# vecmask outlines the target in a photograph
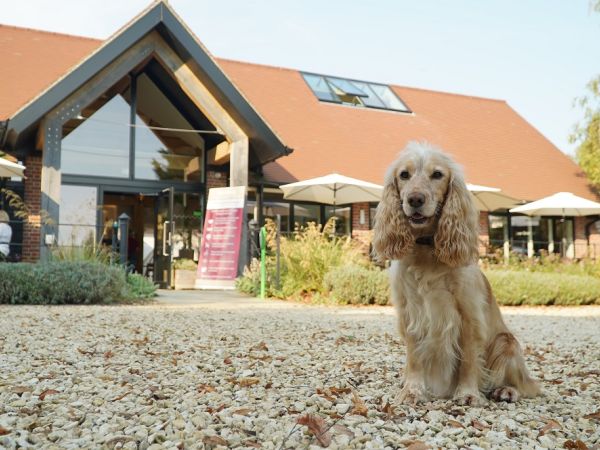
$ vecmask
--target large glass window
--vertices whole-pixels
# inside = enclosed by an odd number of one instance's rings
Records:
[[[120,81],[104,95],[83,109],[80,116],[64,124],[61,157],[61,171],[66,174],[98,176],[148,180],[170,180],[196,182],[203,181],[203,168],[202,159],[205,147],[204,139],[168,97],[146,73],[141,73],[135,80],[135,89],[131,89],[129,77]],[[135,103],[135,122],[132,124],[132,103]],[[135,157],[133,163],[134,173],[130,173],[132,153]],[[131,149],[132,134],[135,142],[133,153]]]
[[[286,202],[265,201],[263,210],[265,219],[268,218],[276,222],[278,214],[281,219],[281,226],[280,231],[285,232],[290,231],[290,223],[289,219],[290,213],[290,204]]]
[[[97,213],[98,209],[97,204],[97,188],[88,186],[64,185],[61,185],[61,204],[59,212],[58,237],[58,245],[79,247],[89,245],[95,245],[96,239]]]
[[[63,135],[61,155],[61,170],[66,174],[72,174],[128,178],[129,174],[130,120],[130,104],[121,94],[103,97],[82,112],[82,116],[67,123],[63,129]]]
[[[299,226],[302,227],[306,226],[309,222],[320,223],[320,206],[313,204],[306,204],[294,203],[294,218],[295,226]]]
[[[193,132],[193,128],[157,86],[150,79],[147,75],[143,74],[137,78],[137,104],[135,134],[135,179],[161,180],[202,181],[202,169],[201,158],[204,147],[204,140],[197,132]]]
[[[531,217],[523,216],[511,216],[512,243],[511,247],[513,251],[520,254],[527,255],[528,251],[528,244],[532,244],[533,254],[538,254],[542,251],[547,251],[571,257],[573,252],[573,218],[565,218]],[[492,233],[493,229],[490,225],[490,237],[492,240]]]
[[[488,217],[489,229],[489,241],[490,245],[494,248],[502,248],[504,244],[505,239],[508,235],[507,231],[508,221],[508,216],[496,215],[490,214]]]
[[[348,105],[406,112],[410,112],[410,110],[392,90],[389,86],[381,84],[340,78],[314,74],[302,73],[303,77],[317,98],[322,101],[340,103]]]
[[[341,207],[325,206],[325,222],[335,215],[337,217],[336,224],[336,234],[341,235],[349,235],[351,232],[351,207]]]

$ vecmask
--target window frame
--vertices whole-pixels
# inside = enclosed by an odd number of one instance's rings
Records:
[[[362,108],[412,114],[413,112],[406,102],[400,98],[398,94],[387,84],[341,77],[301,71],[300,75],[314,96],[321,102],[330,103]],[[340,80],[351,83],[359,83],[367,88],[361,87],[353,85],[358,91],[365,92],[369,95],[365,96],[347,94],[357,99],[356,102],[348,102],[342,100],[333,88],[342,89],[336,84],[336,80]],[[387,104],[376,91],[370,87],[374,85],[380,87],[387,88],[400,104],[404,105],[405,109],[400,109],[387,106]],[[318,95],[306,77],[320,77],[323,81],[328,90],[332,100],[326,99]],[[371,105],[364,101],[365,98],[375,100],[383,106],[379,106]]]

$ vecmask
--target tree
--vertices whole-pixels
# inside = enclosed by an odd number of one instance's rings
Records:
[[[570,142],[579,144],[576,151],[576,160],[587,176],[594,188],[600,191],[600,75],[592,79],[587,86],[588,94],[576,99],[576,104],[583,109],[584,115],[582,122],[576,125],[573,132],[570,137]],[[590,10],[596,12],[600,12],[600,0],[592,0],[590,3]]]
[[[577,99],[577,104],[584,110],[584,117],[581,123],[576,125],[573,133],[570,137],[570,141],[578,144],[576,152],[576,158],[578,163],[584,171],[592,184],[595,188],[600,190],[600,75],[588,82],[588,94]]]

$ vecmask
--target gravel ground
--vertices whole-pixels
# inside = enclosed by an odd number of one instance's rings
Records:
[[[0,446],[50,448],[252,448],[275,449],[302,448],[429,448],[600,448],[600,307],[503,309],[507,322],[526,348],[528,364],[534,376],[543,381],[544,397],[512,404],[491,402],[483,407],[460,407],[449,401],[437,401],[414,408],[391,404],[400,384],[405,352],[397,338],[392,308],[315,307],[281,302],[249,300],[208,301],[191,304],[181,301],[139,306],[20,306],[0,306]]]

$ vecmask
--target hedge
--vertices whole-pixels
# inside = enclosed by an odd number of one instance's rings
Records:
[[[558,273],[516,271],[504,270],[488,270],[486,274],[498,303],[504,305],[585,305],[600,304],[600,278],[584,275],[574,275]]]
[[[152,295],[148,284],[153,285],[148,279],[145,285],[138,279],[132,280],[132,287],[129,286],[125,272],[120,266],[108,265],[94,261],[52,261],[45,263],[32,264],[24,263],[0,263],[0,304],[78,304],[111,303],[140,296],[141,290],[146,297]]]
[[[348,265],[335,268],[331,270],[325,275],[324,280],[325,289],[328,291],[331,298],[338,303],[346,304],[365,305],[373,304],[384,305],[389,304],[390,293],[388,276],[387,271],[383,271],[377,268],[370,268],[359,265]]]

